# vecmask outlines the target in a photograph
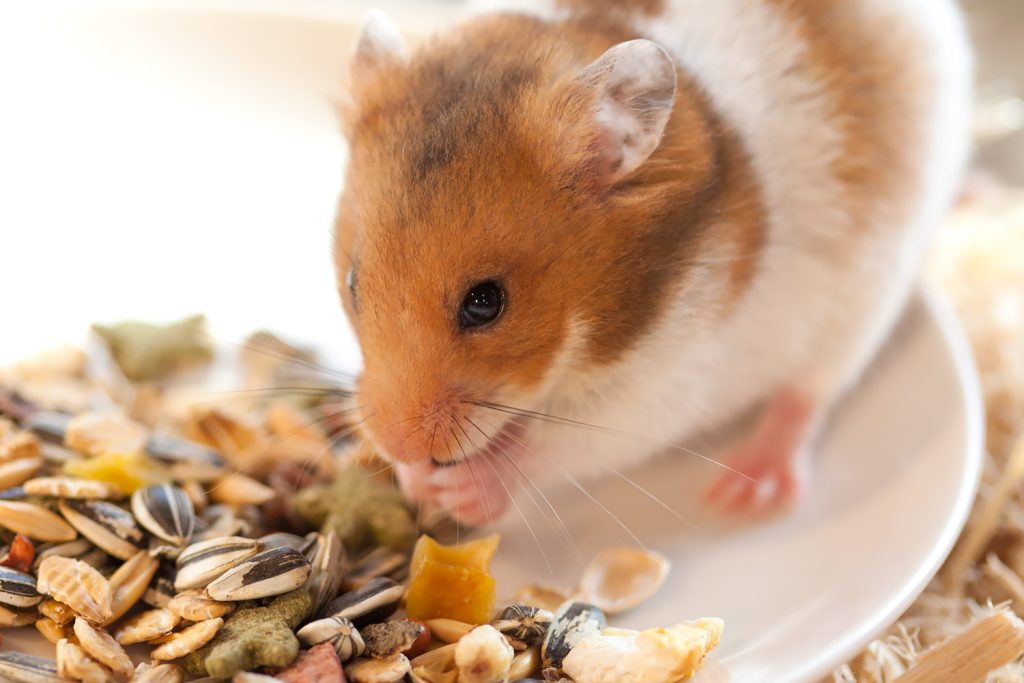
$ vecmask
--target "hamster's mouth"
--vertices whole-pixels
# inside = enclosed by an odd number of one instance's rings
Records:
[[[499,430],[489,437],[483,446],[478,446],[480,438],[471,439],[469,433],[464,436],[471,442],[465,445],[476,449],[464,448],[465,454],[460,451],[461,457],[446,461],[438,461],[432,457],[431,464],[438,468],[445,468],[457,466],[469,460],[481,458],[492,460],[512,460],[520,453],[528,448],[523,438],[526,429],[525,425],[512,418],[503,423]],[[481,433],[477,431],[477,437],[483,437]]]

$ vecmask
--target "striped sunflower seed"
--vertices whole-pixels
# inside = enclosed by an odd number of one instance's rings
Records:
[[[184,490],[173,484],[159,484],[137,489],[131,499],[132,512],[139,524],[156,536],[175,545],[184,545],[192,536],[195,526],[195,514],[192,502]]]
[[[263,550],[263,544],[258,540],[235,536],[229,536],[200,542],[187,546],[178,556],[176,563],[178,569],[174,584],[175,588],[180,591],[205,587],[228,570],[242,562],[256,555]]]
[[[235,601],[253,599],[283,594],[302,586],[310,576],[312,566],[303,554],[289,547],[278,547],[263,552],[232,568],[207,586],[207,594],[215,600]]]
[[[61,513],[74,528],[104,551],[121,560],[128,560],[140,549],[145,547],[145,534],[138,526],[132,514],[114,504],[104,501],[60,500],[58,507]]]

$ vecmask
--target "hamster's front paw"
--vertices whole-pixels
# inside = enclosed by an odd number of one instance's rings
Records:
[[[761,516],[789,506],[798,501],[807,482],[809,471],[809,457],[807,445],[808,427],[813,408],[812,403],[793,390],[783,390],[769,401],[754,430],[722,463],[729,468],[705,493],[704,500],[728,513],[750,516]]]
[[[510,484],[502,480],[503,468],[483,459],[487,456],[473,457],[458,464],[445,467],[438,467],[430,463],[399,464],[395,466],[403,493],[413,501],[434,502],[440,505],[458,522],[470,525],[490,524],[503,514],[511,502]]]

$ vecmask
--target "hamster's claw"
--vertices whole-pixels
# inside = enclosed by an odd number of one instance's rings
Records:
[[[794,392],[786,390],[775,396],[766,407],[754,431],[723,462],[730,468],[704,494],[704,501],[730,514],[759,516],[790,506],[800,498],[808,477],[808,457],[804,442],[811,411],[809,402]]]

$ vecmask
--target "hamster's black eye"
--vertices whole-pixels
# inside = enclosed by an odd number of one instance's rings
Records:
[[[459,316],[460,327],[465,330],[486,325],[497,319],[503,310],[505,295],[504,291],[496,282],[488,281],[474,285],[467,293],[462,303]]]

